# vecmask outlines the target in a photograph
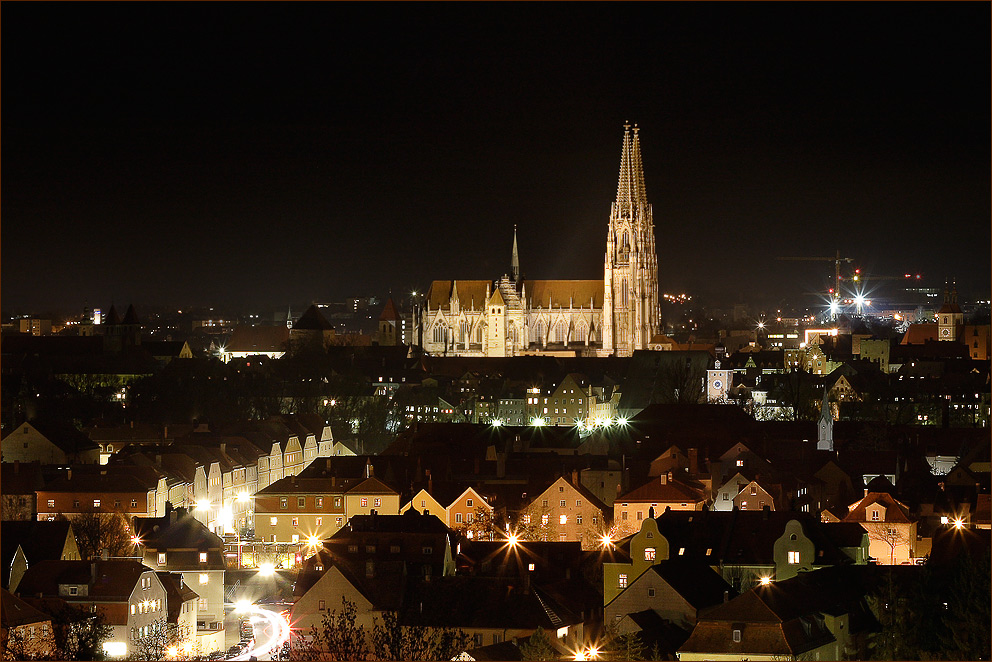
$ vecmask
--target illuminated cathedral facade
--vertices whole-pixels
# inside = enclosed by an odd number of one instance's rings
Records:
[[[526,280],[521,277],[515,228],[510,272],[497,280],[434,280],[415,316],[414,325],[423,350],[433,355],[503,357],[526,355],[597,356],[630,356],[634,350],[647,349],[652,338],[659,332],[660,321],[657,266],[652,207],[647,201],[637,126],[625,125],[616,199],[611,206],[602,280]]]

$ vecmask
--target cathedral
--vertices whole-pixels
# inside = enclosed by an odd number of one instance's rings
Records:
[[[515,228],[510,272],[497,280],[434,280],[414,321],[423,350],[432,355],[494,357],[532,355],[589,356],[630,356],[634,350],[649,348],[650,340],[659,332],[660,320],[657,266],[652,209],[647,201],[637,126],[625,125],[616,199],[611,206],[602,280],[526,280],[521,278]]]

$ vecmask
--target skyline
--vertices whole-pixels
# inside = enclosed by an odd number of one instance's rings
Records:
[[[922,272],[929,288],[955,277],[963,296],[988,296],[990,266],[988,5],[666,5],[657,24],[641,5],[390,5],[385,20],[367,5],[54,5],[15,3],[4,7],[3,213],[3,308],[80,308],[85,304],[282,306],[287,302],[402,293],[444,278],[497,278],[508,271],[514,224],[518,227],[521,269],[528,278],[601,278],[610,202],[615,198],[623,122],[640,126],[648,201],[653,204],[661,290],[744,300],[799,300],[827,280],[832,264],[776,262],[776,256],[846,254],[877,276]]]

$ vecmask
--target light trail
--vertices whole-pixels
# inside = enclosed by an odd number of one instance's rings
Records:
[[[288,621],[281,613],[256,605],[252,605],[244,610],[248,614],[253,627],[258,623],[263,623],[261,630],[264,634],[267,627],[271,633],[269,637],[263,640],[256,639],[253,647],[231,660],[247,660],[254,655],[257,659],[278,650],[290,637],[290,627]]]

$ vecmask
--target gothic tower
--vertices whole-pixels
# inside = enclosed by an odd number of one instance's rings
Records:
[[[604,281],[604,299],[602,321],[602,348],[605,355],[630,356],[636,349],[646,349],[650,340],[660,329],[658,293],[657,266],[652,208],[647,201],[637,127],[625,123],[617,196],[611,208],[605,258]]]

